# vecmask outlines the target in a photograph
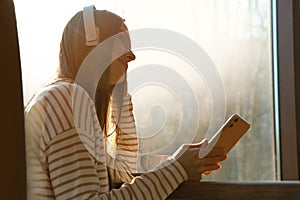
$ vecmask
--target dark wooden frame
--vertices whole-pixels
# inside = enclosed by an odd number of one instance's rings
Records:
[[[212,182],[186,182],[182,184],[179,188],[168,197],[168,199],[179,199],[218,200],[223,200],[227,199],[234,200],[245,200],[249,199],[258,200],[264,199],[265,200],[300,200],[300,182],[288,182],[284,182],[220,182],[216,183]]]
[[[294,40],[294,62],[295,74],[296,102],[296,110],[297,116],[296,114],[297,120],[296,118],[297,128],[297,143],[298,151],[297,149],[298,157],[298,180],[300,180],[300,135],[299,131],[300,127],[300,86],[299,88],[300,82],[300,0],[295,0],[293,3],[293,16],[294,22],[293,20],[294,28],[293,26]]]
[[[1,138],[0,153],[1,163],[0,167],[1,187],[1,199],[21,200],[26,198],[26,175],[25,171],[26,167],[25,156],[24,117],[24,111],[22,89],[21,69],[16,21],[15,14],[14,5],[12,0],[2,0],[0,8],[0,23],[1,27],[0,36],[0,88],[1,93],[0,104],[0,116]]]
[[[299,18],[299,0],[278,0],[277,10],[278,12],[277,18],[278,46],[278,76],[279,86],[280,130],[281,168],[281,180],[299,180],[298,151],[299,143],[297,139],[300,135],[297,138],[297,128],[300,115],[299,109],[298,113],[296,108],[298,108],[300,104],[296,107],[296,102],[300,91],[297,87],[297,82],[300,77],[296,73],[299,69],[300,65],[295,62],[295,58],[299,57],[299,52],[295,52],[295,47],[300,45],[295,43],[296,39],[299,40],[299,34],[295,36],[294,31],[299,29],[299,21],[294,19]]]

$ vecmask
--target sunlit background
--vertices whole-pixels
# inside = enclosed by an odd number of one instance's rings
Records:
[[[224,85],[226,97],[226,118],[236,112],[242,115],[252,126],[251,130],[247,133],[229,154],[227,161],[223,163],[223,169],[205,178],[207,180],[230,180],[234,181],[269,180],[276,180],[277,176],[276,166],[273,119],[273,111],[271,35],[271,0],[166,0],[162,1],[156,0],[99,0],[93,1],[71,0],[55,0],[42,2],[35,0],[15,0],[21,58],[23,81],[24,103],[28,102],[33,93],[54,76],[58,61],[59,45],[64,26],[73,15],[85,6],[93,4],[99,9],[109,10],[118,14],[125,19],[130,30],[145,28],[159,28],[168,29],[184,35],[198,43],[207,53],[213,61],[218,70]],[[182,115],[184,109],[185,113],[193,113],[194,108],[187,104],[178,103],[176,95],[170,95],[168,91],[158,85],[151,85],[133,92],[133,98],[134,110],[140,138],[140,155],[153,154],[169,155],[181,144],[180,140],[169,149],[160,151],[161,147],[168,143],[174,137],[179,125],[187,128],[183,131],[187,134],[194,130],[189,130],[189,122],[196,116],[190,115]],[[140,51],[136,53],[138,59],[129,66],[129,71],[148,64],[158,64],[175,68],[188,81],[195,93],[195,97],[199,102],[199,108],[200,117],[198,130],[193,142],[197,142],[211,135],[206,135],[211,119],[211,99],[204,77],[193,78],[193,72],[188,70],[187,64],[177,57],[160,51]],[[139,166],[140,171],[148,170],[149,166]],[[215,124],[213,128],[218,128],[219,124]],[[153,132],[159,133],[153,136]]]

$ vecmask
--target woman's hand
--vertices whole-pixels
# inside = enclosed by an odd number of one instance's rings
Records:
[[[205,157],[201,159],[198,156],[201,146],[206,144],[208,140],[203,140],[203,141],[197,144],[185,144],[181,146],[176,155],[175,158],[183,167],[187,173],[188,177],[188,180],[197,181],[201,180],[202,176],[203,173],[208,174],[213,170],[217,170],[221,168],[220,162],[226,159],[226,155],[225,154],[224,149],[217,148],[213,148],[211,152]]]

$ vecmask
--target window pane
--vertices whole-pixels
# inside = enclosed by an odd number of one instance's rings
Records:
[[[261,180],[276,180],[273,99],[272,85],[271,22],[271,1],[265,0],[259,0],[240,1],[236,0],[216,1],[167,1],[159,2],[159,6],[152,2],[148,4],[144,2],[124,8],[125,18],[131,28],[139,28],[156,27],[169,29],[185,35],[199,44],[213,61],[222,79],[226,98],[226,110],[225,119],[216,121],[217,123],[211,124],[212,108],[213,100],[210,93],[210,87],[206,84],[208,77],[194,77],[192,70],[188,72],[189,66],[182,58],[171,53],[158,50],[142,50],[135,52],[138,58],[129,72],[129,87],[132,80],[136,78],[135,71],[146,66],[150,68],[159,65],[171,68],[180,74],[190,85],[193,90],[192,96],[184,85],[167,85],[165,81],[148,82],[141,86],[134,85],[132,89],[137,123],[139,127],[140,141],[140,154],[144,162],[140,169],[151,167],[164,157],[152,156],[152,160],[146,155],[151,154],[167,155],[172,153],[182,142],[187,137],[194,132],[192,123],[195,117],[195,107],[193,107],[193,98],[199,101],[196,115],[199,114],[199,126],[193,142],[198,142],[205,137],[210,138],[214,132],[210,131],[218,129],[227,117],[234,113],[238,113],[246,119],[251,125],[251,129],[232,150],[229,154],[227,161],[223,162],[223,169],[204,178],[206,180],[242,181]],[[157,80],[157,73],[147,70],[144,76],[153,76],[153,80]],[[185,95],[189,97],[181,101],[180,97]],[[218,114],[223,115],[221,111],[215,110]],[[171,141],[180,134],[176,141]],[[173,78],[180,83],[181,79]],[[182,94],[176,93],[181,89]],[[155,9],[155,16],[152,15]],[[137,74],[143,76],[141,72]],[[167,79],[168,71],[165,76]]]
[[[144,171],[174,152],[184,142],[199,142],[205,137],[210,138],[231,114],[238,113],[251,124],[251,129],[230,152],[226,161],[222,163],[223,169],[204,178],[204,180],[222,180],[227,181],[276,180],[273,100],[271,50],[271,0],[206,0],[163,0],[141,1],[137,0],[125,1],[118,0],[110,1],[89,1],[86,5],[80,1],[51,1],[43,5],[43,9],[38,8],[39,2],[35,0],[15,0],[19,35],[23,76],[24,98],[26,103],[34,92],[54,74],[57,64],[60,38],[65,25],[73,14],[88,4],[95,4],[98,9],[106,9],[115,12],[124,18],[128,27],[132,32],[133,51],[138,58],[129,65],[128,78],[128,87],[133,99],[133,103],[140,143],[140,157],[142,162],[139,166],[139,171]],[[140,29],[144,31],[143,43],[157,37],[157,42],[139,49],[135,48],[136,42],[140,35],[134,31]],[[194,60],[204,59],[200,66],[195,64],[189,55],[194,53],[197,49],[201,54]],[[170,34],[169,38],[152,35],[144,28],[151,28],[164,34]],[[194,42],[199,46],[186,48],[186,42]],[[211,69],[217,70],[210,72],[215,76],[208,76],[206,71]],[[162,44],[170,45],[170,49],[162,49]],[[178,39],[166,44],[173,38]],[[186,55],[180,54],[182,50]],[[212,61],[207,63],[203,61]]]

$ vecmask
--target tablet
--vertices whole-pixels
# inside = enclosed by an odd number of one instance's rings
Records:
[[[217,132],[209,141],[207,145],[200,149],[199,153],[199,157],[202,158],[206,156],[214,147],[219,147],[224,148],[226,155],[240,139],[248,130],[250,128],[250,124],[240,116],[237,114],[233,114],[224,124]]]

